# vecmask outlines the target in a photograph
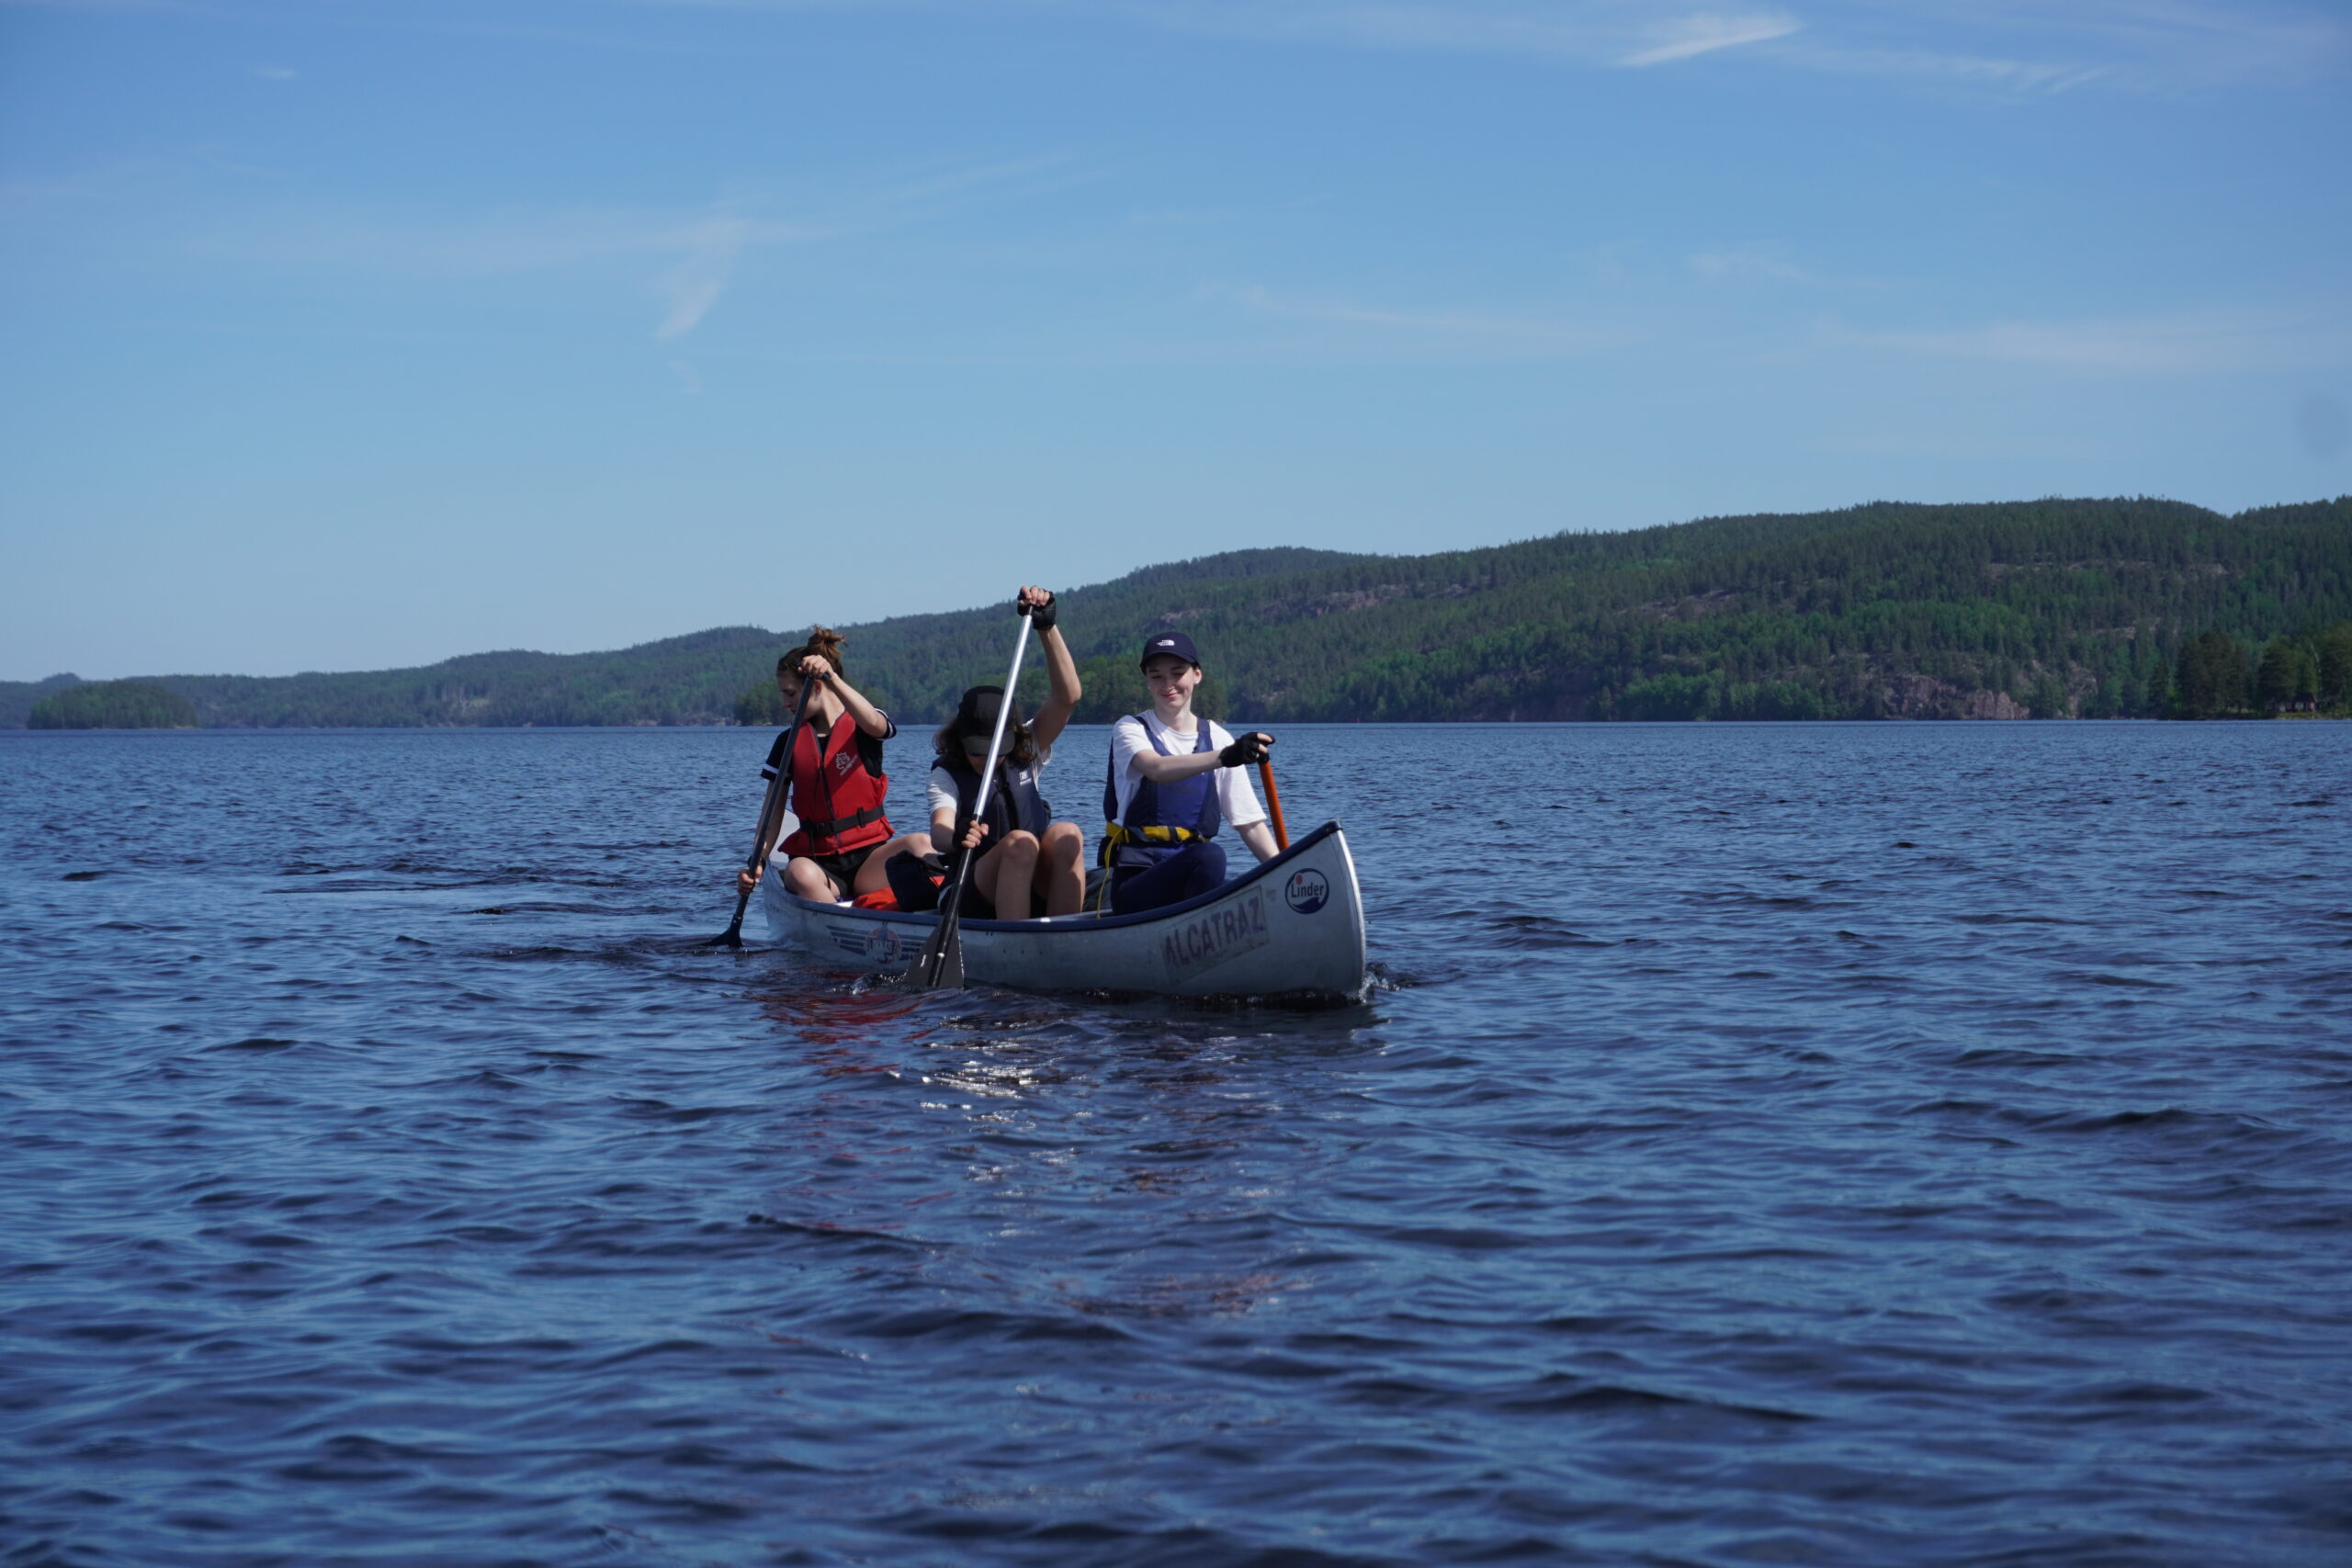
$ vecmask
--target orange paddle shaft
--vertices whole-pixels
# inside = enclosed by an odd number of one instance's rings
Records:
[[[1261,760],[1258,764],[1260,777],[1265,792],[1278,848],[1285,850],[1289,847],[1289,839],[1270,760]]]

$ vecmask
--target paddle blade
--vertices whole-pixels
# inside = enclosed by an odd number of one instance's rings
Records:
[[[961,988],[964,983],[959,923],[944,916],[903,978],[910,988]]]
[[[739,949],[742,946],[741,931],[751,894],[747,891],[740,894],[736,911],[729,928],[718,936],[703,944],[707,947],[726,947]]]

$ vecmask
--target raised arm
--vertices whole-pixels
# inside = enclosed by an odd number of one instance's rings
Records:
[[[1049,694],[1030,723],[1031,733],[1041,752],[1049,750],[1069,721],[1083,693],[1075,663],[1056,623],[1057,606],[1054,594],[1039,587],[1023,586],[1015,604],[1028,606],[1032,623],[1046,650],[1049,679]]]
[[[876,739],[888,739],[890,728],[888,719],[836,671],[831,662],[820,655],[811,654],[803,659],[801,668],[802,677],[821,682],[842,701],[844,708],[862,732]]]

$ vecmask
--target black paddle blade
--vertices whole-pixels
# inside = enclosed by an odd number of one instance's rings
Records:
[[[957,861],[941,893],[940,921],[902,979],[911,988],[961,988],[964,983],[960,944],[960,921],[963,890],[976,852],[969,848],[957,851]]]
[[[904,981],[911,989],[961,988],[964,985],[959,923],[944,917],[904,976]]]
[[[728,930],[702,945],[708,947],[724,947],[739,949],[742,946],[741,932],[750,896],[748,892],[740,894],[735,915]]]

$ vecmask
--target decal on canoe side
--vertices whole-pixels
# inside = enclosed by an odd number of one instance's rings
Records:
[[[1295,871],[1285,885],[1285,900],[1293,910],[1301,914],[1312,914],[1321,909],[1329,900],[1329,887],[1328,880],[1320,871],[1308,867]]]
[[[1206,971],[1239,954],[1267,944],[1270,938],[1262,891],[1254,887],[1247,896],[1178,925],[1162,938],[1163,959],[1169,977],[1172,982]]]
[[[825,926],[829,938],[839,950],[853,957],[882,963],[893,963],[914,953],[917,944],[902,941],[896,923],[878,921],[841,922],[826,921]]]

